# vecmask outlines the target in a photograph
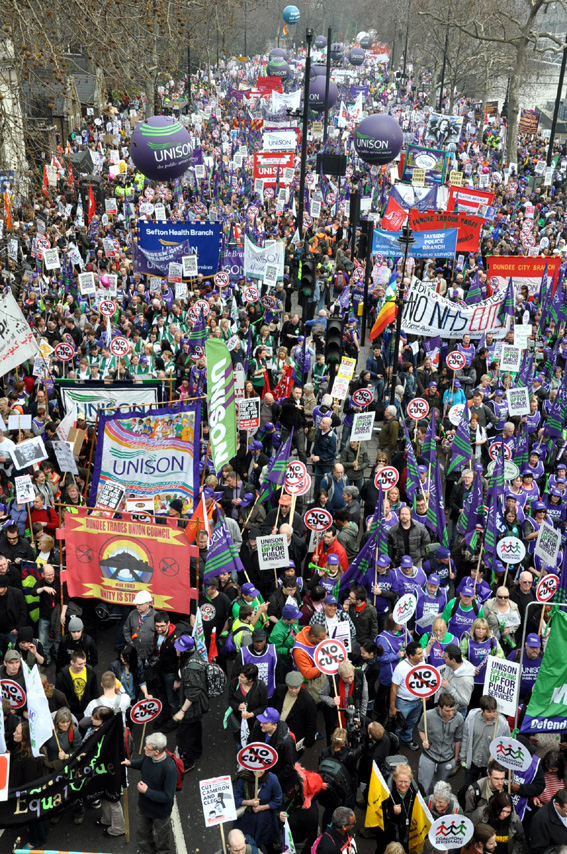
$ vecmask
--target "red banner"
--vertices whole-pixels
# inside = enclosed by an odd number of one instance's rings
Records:
[[[400,231],[408,216],[408,211],[403,208],[396,200],[390,197],[380,224],[382,229],[395,232]]]
[[[487,274],[493,287],[501,287],[511,276],[517,291],[523,286],[527,286],[530,300],[540,293],[541,280],[546,264],[548,269],[548,282],[560,268],[562,259],[558,257],[542,257],[500,256],[492,255],[488,257],[488,265]],[[493,279],[497,280],[492,284]]]
[[[425,212],[421,213],[411,209],[410,214],[410,225],[413,230],[420,231],[430,231],[443,230],[451,228],[458,228],[457,253],[479,252],[480,231],[484,222],[483,218],[465,214]]]
[[[494,199],[495,193],[482,191],[477,189],[471,189],[454,185],[449,185],[449,196],[447,208],[447,213],[454,212],[456,205],[466,213],[476,213],[480,205],[491,205]]]
[[[279,93],[283,93],[282,82],[280,78],[272,76],[259,76],[257,79],[257,89],[263,94],[268,94],[274,91]]]
[[[198,547],[188,545],[185,530],[173,526],[168,523],[163,525],[149,524],[132,521],[130,514],[123,514],[123,519],[110,519],[88,514],[85,508],[78,508],[75,514],[65,513],[64,528],[59,534],[66,544],[67,566],[65,578],[70,596],[94,598],[113,604],[132,605],[135,595],[141,590],[148,590],[152,595],[154,607],[158,610],[172,610],[188,614],[190,599],[198,599],[198,591],[190,586],[189,562],[191,557],[198,559]]]
[[[292,181],[284,181],[284,169],[288,167],[293,168],[294,164],[294,152],[261,152],[254,155],[254,179],[262,179],[264,182],[264,186],[276,186],[278,182],[280,186],[288,186]]]

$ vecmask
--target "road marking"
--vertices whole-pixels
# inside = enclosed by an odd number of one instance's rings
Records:
[[[174,796],[174,802],[171,815],[171,821],[176,850],[177,854],[188,854],[182,826],[178,804],[177,796]],[[175,752],[176,756],[180,756],[176,747]]]

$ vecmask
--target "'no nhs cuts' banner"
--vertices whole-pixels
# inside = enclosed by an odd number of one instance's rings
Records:
[[[425,259],[433,257],[444,258],[454,258],[456,253],[458,234],[458,229],[454,228],[443,231],[422,231],[414,234],[415,242],[409,249],[408,256],[419,259]],[[374,228],[373,232],[372,255],[379,254],[386,257],[399,257],[404,255],[404,249],[397,240],[402,234]]]

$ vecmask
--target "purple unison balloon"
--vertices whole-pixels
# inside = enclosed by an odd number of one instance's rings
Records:
[[[323,35],[318,35],[315,39],[314,44],[316,48],[320,50],[325,48],[327,45],[327,40],[325,36]]]
[[[363,36],[360,40],[360,46],[362,49],[367,50],[371,48],[373,44],[373,41],[371,36],[369,35],[365,35],[367,36]]]
[[[284,78],[289,76],[290,71],[290,67],[284,59],[280,57],[275,57],[268,62],[267,71],[269,76]]]
[[[360,66],[364,63],[365,57],[365,51],[360,48],[355,47],[349,52],[348,59],[351,65],[356,66]]]
[[[314,79],[315,77],[322,76],[326,76],[326,66],[320,65],[314,64],[316,65],[311,65],[310,74],[310,79]]]
[[[269,58],[272,59],[278,57],[279,57],[285,60],[287,59],[287,53],[285,49],[281,48],[276,48],[271,51],[270,50]]]
[[[375,114],[364,119],[357,125],[354,138],[354,145],[357,155],[364,161],[373,165],[385,164],[393,160],[401,150],[403,142],[403,135],[399,124],[390,116],[382,114]]]
[[[319,76],[310,80],[309,89],[309,108],[314,111],[321,112],[325,110],[325,96],[326,80],[325,76]],[[332,80],[329,83],[329,108],[333,107],[336,103],[338,99],[338,88]]]
[[[137,124],[130,139],[130,156],[137,169],[145,176],[151,180],[167,180],[183,176],[190,164],[192,151],[191,142],[191,137],[180,121],[168,116],[154,116]]]

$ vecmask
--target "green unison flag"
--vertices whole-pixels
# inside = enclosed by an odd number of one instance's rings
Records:
[[[234,376],[232,360],[225,343],[217,339],[207,339],[205,346],[207,377],[207,398],[210,435],[211,454],[215,468],[217,472],[237,454],[237,431]]]
[[[565,653],[567,646],[567,614],[556,605],[552,609],[550,635],[529,703],[521,727],[521,733],[532,734],[543,732],[558,732],[567,728],[567,657]]]

